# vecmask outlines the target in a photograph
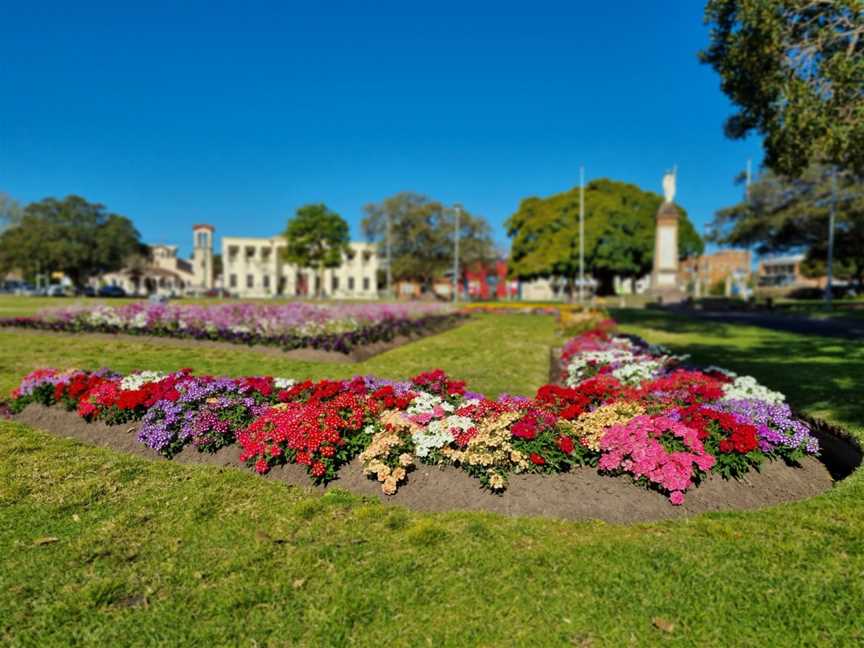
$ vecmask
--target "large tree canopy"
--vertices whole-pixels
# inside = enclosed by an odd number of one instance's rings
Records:
[[[83,284],[89,277],[121,268],[128,257],[142,251],[139,234],[129,218],[106,212],[104,205],[88,202],[83,198],[73,195],[61,200],[50,198],[28,205],[18,221],[0,234],[0,271],[19,270],[29,279],[37,274],[57,271],[64,272],[77,285]]]
[[[822,160],[864,175],[864,2],[860,0],[709,0],[704,19],[711,29],[711,43],[699,56],[720,74],[722,88],[739,110],[727,120],[725,131],[731,138],[742,138],[754,131],[763,134],[767,165],[785,174],[799,175],[811,161]]]
[[[323,284],[323,269],[337,267],[341,264],[343,255],[349,251],[350,236],[348,224],[339,214],[329,209],[323,204],[311,204],[299,208],[294,217],[289,220],[284,234],[287,244],[283,253],[283,259],[302,267],[315,269],[319,275],[319,280],[316,284],[316,296],[320,295]]]
[[[652,269],[653,261],[656,214],[663,200],[659,194],[645,191],[634,185],[605,179],[589,182],[585,190],[585,273],[599,280],[601,293],[610,293],[615,275],[626,277],[641,277]],[[532,197],[522,201],[518,210],[505,222],[511,241],[510,274],[523,279],[554,276],[568,279],[571,286],[579,271],[579,187],[545,198]],[[685,210],[679,206],[679,257],[701,254],[704,244],[690,222]]]
[[[784,177],[768,170],[759,175],[750,188],[749,199],[717,212],[712,225],[712,238],[722,244],[754,246],[760,254],[806,251],[807,255],[804,271],[812,275],[824,275],[827,255],[828,226],[832,197],[832,169],[822,165],[811,165],[799,178]],[[849,173],[838,173],[837,178],[837,198],[834,258],[834,274],[841,278],[864,282],[864,180]]]
[[[416,281],[425,289],[429,288],[434,280],[452,268],[454,251],[455,213],[440,202],[414,192],[401,192],[378,203],[366,205],[362,227],[369,240],[378,243],[383,258],[386,249],[387,223],[389,217],[391,232],[391,270],[394,281]],[[463,268],[471,264],[491,259],[495,254],[488,223],[482,218],[462,210],[459,222],[460,238],[459,257]]]

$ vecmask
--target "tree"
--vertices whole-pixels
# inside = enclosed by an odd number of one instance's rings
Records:
[[[784,174],[799,175],[811,161],[826,161],[864,175],[864,3],[860,0],[709,0],[705,12],[705,21],[711,28],[711,44],[699,54],[702,62],[710,65],[721,75],[721,87],[739,110],[726,121],[725,130],[730,138],[742,138],[754,131],[763,134],[767,165]]]
[[[7,227],[16,225],[20,220],[23,214],[23,210],[18,202],[7,193],[0,192],[0,231]]]
[[[635,185],[604,179],[589,182],[585,190],[585,216],[584,231],[585,273],[593,276],[600,284],[599,290],[603,295],[612,292],[614,276],[641,277],[652,269],[653,262],[656,213],[663,200],[657,193],[643,191]],[[579,272],[579,187],[545,198],[532,197],[522,201],[518,210],[505,224],[511,240],[510,275],[525,280],[560,276],[567,280],[568,292],[572,297],[574,284]],[[681,217],[679,223],[679,257],[700,254],[704,248],[684,209],[678,207]]]
[[[129,255],[141,252],[140,236],[130,219],[106,211],[104,206],[73,195],[61,200],[50,198],[28,205],[17,223],[0,234],[0,271],[18,269],[29,279],[37,274],[57,271],[65,273],[77,287],[94,275],[120,269]]]
[[[315,289],[315,296],[320,298],[323,288],[323,277],[324,269],[338,267],[342,262],[343,255],[349,251],[350,238],[348,225],[342,217],[322,204],[311,204],[299,208],[294,217],[289,220],[284,234],[287,244],[283,252],[284,259],[301,267],[315,269],[318,277]]]
[[[768,169],[761,173],[751,185],[748,200],[718,211],[712,223],[712,239],[725,244],[755,246],[758,253],[763,254],[806,251],[807,256],[801,270],[812,276],[824,275],[827,255],[828,224],[832,198],[832,168],[814,163],[797,178],[782,176]],[[836,210],[834,260],[834,273],[837,277],[852,280],[864,286],[864,179],[847,172],[837,174],[837,194],[839,198]]]
[[[391,233],[391,273],[394,281],[416,281],[424,292],[429,290],[434,281],[452,268],[454,251],[455,213],[440,202],[423,195],[411,192],[401,192],[378,203],[367,205],[364,209],[366,215],[362,223],[363,230],[370,241],[377,243],[382,257],[386,254],[387,223],[389,217]],[[475,263],[489,261],[495,254],[488,223],[481,217],[462,210],[459,217],[459,261],[462,268]]]

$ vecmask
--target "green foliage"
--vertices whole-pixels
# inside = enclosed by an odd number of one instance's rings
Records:
[[[17,201],[7,193],[0,192],[0,231],[9,226],[13,226],[19,223],[23,213],[23,209]]]
[[[832,196],[831,168],[821,165],[811,165],[797,178],[792,179],[767,170],[760,174],[750,188],[750,199],[717,212],[712,224],[714,240],[722,244],[745,246],[755,245],[760,254],[789,252],[807,249],[807,258],[801,269],[812,276],[824,275],[827,252],[828,227]],[[864,283],[864,180],[849,173],[840,173],[837,177],[837,205],[835,223],[834,271],[836,277]]]
[[[128,256],[143,252],[140,236],[129,218],[106,212],[104,205],[89,202],[78,196],[71,195],[62,200],[49,198],[27,206],[17,223],[0,233],[0,271],[19,270],[28,278],[40,273],[63,272],[77,285],[83,284],[89,277],[121,268]]]
[[[417,281],[425,290],[453,266],[455,218],[454,210],[448,208],[442,203],[423,195],[411,192],[401,192],[378,203],[366,205],[362,227],[369,240],[378,244],[381,257],[385,259],[388,217],[390,221],[392,267],[391,271],[394,281]],[[459,217],[460,233],[459,253],[461,268],[489,260],[495,256],[488,223],[480,216],[473,215],[463,209]]]
[[[864,174],[864,46],[864,6],[860,0],[709,0],[704,17],[711,30],[711,43],[700,55],[702,61],[712,66],[721,75],[721,87],[739,110],[727,120],[725,131],[730,138],[742,138],[755,131],[763,136],[767,166],[789,174],[799,175],[811,160],[825,160]]]
[[[601,293],[610,294],[614,276],[640,277],[651,270],[653,262],[656,213],[663,200],[659,194],[645,191],[634,185],[606,179],[591,181],[585,188],[585,272],[599,280]],[[512,238],[510,268],[511,276],[528,280],[539,277],[565,277],[572,283],[579,273],[579,187],[545,198],[532,197],[522,201],[518,210],[506,223],[508,234]],[[679,206],[679,257],[701,254],[704,247],[684,209]]]
[[[299,208],[294,217],[290,219],[284,234],[287,243],[283,253],[284,260],[302,267],[315,269],[321,274],[325,268],[339,267],[344,256],[349,250],[350,237],[348,224],[340,215],[321,204],[311,204]],[[318,283],[316,293],[320,294],[323,284],[323,277]]]

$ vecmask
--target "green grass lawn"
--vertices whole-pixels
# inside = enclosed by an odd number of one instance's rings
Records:
[[[862,645],[864,638],[864,479],[859,473],[822,496],[757,512],[717,513],[679,521],[625,526],[468,513],[420,514],[333,490],[323,497],[234,470],[150,462],[57,439],[17,424],[1,423],[0,432],[0,643],[7,645],[456,645],[751,645]],[[559,342],[551,317],[511,315],[477,317],[462,327],[354,365],[317,365],[285,361],[249,350],[161,349],[158,340],[129,343],[0,331],[0,389],[8,390],[24,372],[37,365],[178,368],[233,374],[256,373],[321,377],[371,373],[398,378],[438,365],[480,391],[529,394],[546,379],[549,345]],[[751,373],[769,386],[786,392],[794,405],[844,425],[864,439],[864,344],[695,321],[649,312],[616,312],[625,329],[692,355],[697,360]]]

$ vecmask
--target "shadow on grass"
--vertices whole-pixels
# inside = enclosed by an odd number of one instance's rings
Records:
[[[617,311],[613,314],[620,324],[650,328],[679,337],[661,341],[678,353],[686,353],[694,363],[704,366],[715,364],[742,374],[752,375],[770,388],[784,393],[792,406],[814,415],[827,416],[837,423],[864,431],[864,344],[860,341],[795,334],[748,326],[691,319],[679,315],[647,311]]]

